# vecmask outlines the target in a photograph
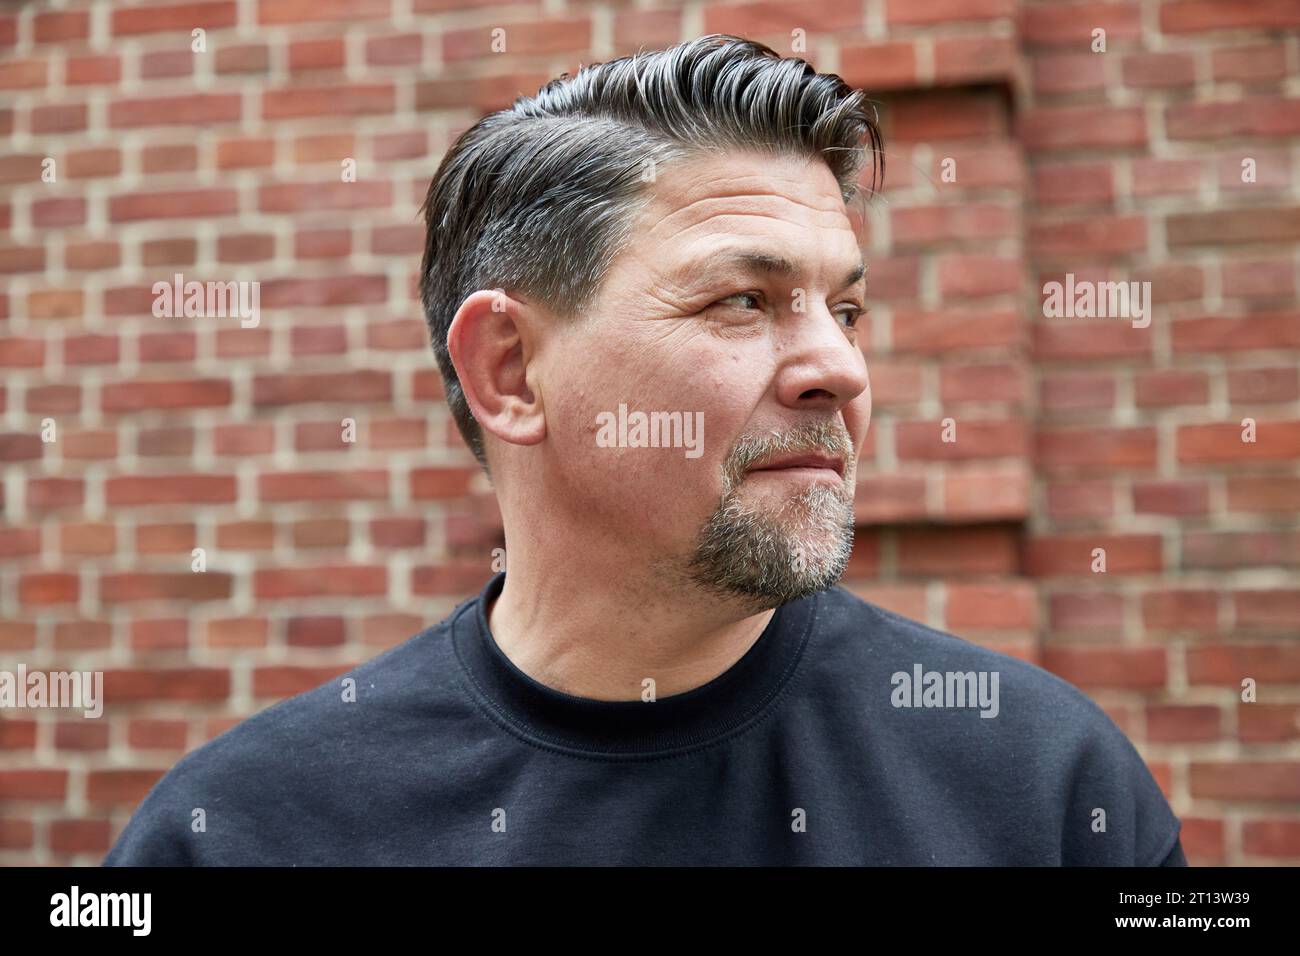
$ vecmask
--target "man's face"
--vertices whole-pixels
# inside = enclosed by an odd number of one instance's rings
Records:
[[[546,496],[558,496],[618,553],[611,559],[641,562],[674,582],[693,584],[761,610],[833,585],[844,571],[852,544],[856,460],[868,430],[871,401],[865,360],[853,325],[864,302],[860,249],[834,177],[820,161],[731,153],[660,168],[633,239],[612,265],[587,322],[559,322],[538,349],[547,432]],[[650,423],[656,413],[675,413],[692,431],[660,434],[660,443],[678,447],[638,447],[638,412]]]

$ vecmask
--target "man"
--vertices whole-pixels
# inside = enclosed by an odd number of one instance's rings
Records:
[[[111,864],[1183,864],[1178,822],[1133,746],[1096,705],[1053,674],[874,607],[836,585],[851,554],[856,461],[868,430],[872,399],[856,326],[865,304],[864,262],[848,213],[866,164],[878,172],[879,135],[862,92],[739,37],[713,37],[588,68],[480,121],[451,148],[429,188],[422,296],[451,409],[465,439],[493,481],[504,522],[507,567],[446,620],[324,686],[268,708],[180,761],[148,796],[105,861]]]

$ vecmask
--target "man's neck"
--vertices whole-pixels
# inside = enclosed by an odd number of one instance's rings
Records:
[[[517,668],[539,683],[569,695],[600,700],[642,700],[647,678],[653,680],[655,698],[683,693],[705,684],[731,668],[753,646],[774,615],[773,608],[750,614],[726,610],[726,602],[701,594],[624,593],[609,587],[565,583],[552,574],[539,578],[530,575],[526,562],[512,561],[500,596],[485,610],[496,645]]]

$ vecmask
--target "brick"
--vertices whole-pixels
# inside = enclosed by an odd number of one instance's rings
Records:
[[[898,422],[895,427],[896,454],[901,461],[915,459],[933,461],[978,458],[1023,457],[1028,448],[1028,436],[1024,422],[1015,420],[997,421],[965,420],[954,417],[956,441],[946,442],[941,439],[945,428],[941,421],[921,422]]]
[[[118,603],[136,601],[187,601],[228,600],[231,596],[231,576],[209,570],[203,573],[186,572],[180,573],[141,573],[137,572],[102,574],[100,581],[100,600],[105,603]]]
[[[1300,684],[1300,648],[1286,644],[1267,644],[1263,645],[1223,645],[1188,648],[1187,653],[1187,673],[1189,683],[1196,685],[1208,684],[1234,687],[1240,691],[1243,678],[1254,678],[1259,685]]]
[[[422,62],[424,37],[417,33],[407,33],[394,35],[371,37],[367,39],[365,46],[365,56],[367,64],[379,66],[416,65]]]
[[[393,203],[392,183],[384,181],[312,183],[311,184],[266,184],[258,190],[258,207],[261,212],[284,213],[324,210],[338,210],[391,207]]]
[[[1192,88],[1195,84],[1195,59],[1190,53],[1139,53],[1125,56],[1121,63],[1123,80],[1126,86],[1137,89]]]
[[[1174,369],[1163,369],[1154,371],[1138,373],[1134,381],[1134,402],[1140,407],[1169,407],[1183,405],[1203,405],[1209,401],[1209,376],[1205,371]]]
[[[1212,762],[1192,761],[1188,768],[1188,786],[1192,798],[1227,801],[1284,801],[1293,802],[1300,798],[1300,762],[1288,761],[1237,760]]]
[[[134,750],[171,750],[180,752],[185,750],[188,732],[187,722],[183,720],[137,718],[131,720],[128,726],[127,743]]]
[[[232,503],[236,501],[237,484],[234,476],[185,473],[163,475],[109,477],[104,484],[107,503],[112,507],[164,504],[206,504]]]
[[[1243,427],[1238,423],[1197,425],[1181,425],[1176,432],[1177,459],[1180,463],[1191,464],[1214,462],[1233,463],[1257,460],[1285,460],[1300,457],[1300,422],[1262,422],[1257,422],[1255,442],[1242,442]]]
[[[1145,113],[1141,107],[1113,107],[1064,106],[1060,107],[1036,107],[1027,109],[1017,117],[1021,137],[1027,149],[1034,151],[1068,150],[1090,148],[1144,147],[1147,143]]]
[[[107,413],[118,413],[181,408],[212,408],[229,406],[232,400],[232,386],[228,379],[180,379],[179,380],[141,381],[106,384],[101,389],[101,407]]]
[[[340,275],[309,279],[280,279],[264,280],[261,287],[260,302],[262,308],[284,308],[296,306],[320,306],[382,304],[387,301],[388,293],[387,277],[382,274],[372,275]]]
[[[109,198],[109,218],[111,222],[124,222],[154,219],[199,219],[211,216],[232,215],[238,213],[238,192],[233,189],[197,189],[162,192],[120,194]]]
[[[274,258],[275,254],[275,237],[271,234],[240,233],[240,234],[218,237],[217,256],[219,262],[228,263],[238,263],[261,262]]]
[[[258,475],[258,496],[262,501],[384,500],[388,497],[389,473],[381,468],[355,471],[304,472],[300,471]]]
[[[1147,247],[1147,220],[1141,216],[1110,216],[1096,215],[1081,219],[1044,221],[1040,220],[1030,224],[1028,243],[1038,258],[1066,258],[1074,261],[1144,252]]]
[[[72,573],[50,572],[22,574],[18,580],[18,601],[25,605],[45,605],[74,604],[80,597],[80,583],[78,575]]]
[[[1210,490],[1208,482],[1189,480],[1153,480],[1134,482],[1132,489],[1134,514],[1159,514],[1181,516],[1206,515],[1209,511]]]
[[[275,144],[273,139],[264,137],[242,137],[218,141],[217,148],[217,169],[252,168],[270,166],[274,161]]]
[[[1166,108],[1165,119],[1167,135],[1173,140],[1234,139],[1245,137],[1291,137],[1300,132],[1300,98],[1253,98],[1218,102],[1173,104]]]
[[[1300,621],[1300,590],[1277,589],[1273,590],[1242,590],[1232,592],[1232,604],[1237,624],[1240,629],[1269,630],[1277,628],[1289,628],[1292,635]]]
[[[1186,531],[1183,536],[1182,565],[1189,568],[1215,568],[1230,569],[1257,566],[1267,567],[1271,566],[1294,567],[1300,566],[1300,532],[1272,531],[1224,532]]]
[[[289,647],[325,647],[342,645],[345,640],[345,620],[338,616],[291,617],[287,623],[286,642]]]
[[[1281,80],[1287,73],[1285,46],[1279,42],[1233,47],[1216,47],[1211,50],[1211,58],[1213,77],[1216,82],[1267,82]]]
[[[933,41],[934,81],[940,84],[964,84],[1008,81],[1015,77],[1020,61],[1018,45],[1013,37],[992,36],[978,37],[941,38]]]
[[[194,53],[188,50],[164,50],[143,54],[140,58],[139,71],[142,79],[155,79],[192,76],[194,72]]]
[[[1062,3],[1022,6],[1019,11],[1020,36],[1030,46],[1049,45],[1066,45],[1091,50],[1092,30],[1099,28],[1106,30],[1107,50],[1114,41],[1137,39],[1141,34],[1140,4],[1129,2],[1108,2],[1104,3]]]
[[[317,259],[342,258],[350,256],[352,249],[351,229],[345,228],[301,230],[295,234],[294,254],[296,258]]]
[[[842,45],[840,53],[841,61],[839,74],[852,86],[868,90],[899,89],[915,86],[917,79],[917,60],[915,43],[906,41],[881,43],[855,43]]]
[[[422,547],[426,542],[426,529],[424,520],[416,518],[392,518],[390,519],[374,519],[369,523],[371,544],[379,548],[413,548]]]
[[[936,25],[960,21],[982,21],[1015,17],[1016,0],[885,0],[885,19],[889,25]]]
[[[86,776],[86,801],[94,805],[115,805],[134,806],[139,803],[166,771],[162,769],[130,769],[92,770]]]
[[[111,177],[119,175],[121,170],[121,150],[114,148],[93,148],[67,152],[64,164],[64,171],[70,178],[90,178]]]
[[[586,55],[592,46],[592,23],[590,18],[585,16],[498,24],[509,38],[509,54],[516,57],[572,52]],[[467,29],[444,29],[440,35],[442,58],[447,63],[469,60],[477,60],[492,55],[492,33],[486,26]],[[811,13],[821,7],[829,9],[835,6],[822,0],[810,0],[808,6]],[[706,22],[717,13],[711,9],[704,11]],[[782,30],[788,35],[788,27]]]
[[[964,298],[1016,293],[1020,291],[1022,280],[1020,260],[993,256],[971,255],[947,255],[939,261],[938,277],[941,295],[945,298]]]
[[[291,42],[288,46],[288,64],[290,72],[300,72],[343,68],[345,61],[344,45],[342,38],[324,38]]]
[[[18,801],[51,802],[60,802],[65,799],[69,775],[67,770],[25,769],[0,769],[0,798]]]
[[[1281,476],[1271,477],[1229,477],[1227,481],[1227,507],[1230,512],[1255,513],[1290,512],[1300,510],[1300,478]]]
[[[152,620],[139,620],[132,622],[130,645],[133,651],[139,652],[160,651],[185,651],[188,647],[188,622],[184,617]]]
[[[1056,575],[1093,575],[1094,549],[1105,550],[1106,575],[1159,571],[1163,569],[1162,540],[1159,535],[1127,535],[1091,533],[1032,537],[1025,543],[1025,572],[1034,577]]]
[[[357,21],[367,19],[388,19],[392,14],[391,0],[257,0],[257,22],[263,25],[292,24],[326,21]]]
[[[382,596],[387,593],[387,572],[384,566],[338,565],[287,569],[266,569],[255,572],[253,581],[255,598],[266,599],[324,596],[343,597]]]
[[[1287,302],[1295,298],[1296,288],[1295,267],[1293,262],[1285,259],[1257,260],[1226,260],[1222,265],[1221,290],[1225,298],[1273,299]]]
[[[1300,313],[1257,313],[1238,317],[1215,317],[1183,319],[1170,323],[1173,352],[1206,352],[1300,348]]]
[[[1040,382],[1039,403],[1041,410],[1057,415],[1073,411],[1112,408],[1116,400],[1116,385],[1114,375],[1109,373],[1077,372],[1054,372],[1043,376]]]
[[[142,150],[141,159],[142,170],[147,173],[194,171],[197,167],[197,150],[193,145],[183,144],[151,146]]]
[[[444,468],[430,467],[412,469],[410,477],[410,495],[417,500],[441,499],[461,497],[470,493],[471,485],[478,473],[474,468]]]
[[[1106,84],[1105,60],[1103,56],[1089,52],[1048,53],[1040,52],[1033,56],[1030,63],[1033,87],[1040,96],[1054,96],[1104,90]]]
[[[1286,0],[1184,0],[1184,2],[1164,2],[1159,9],[1159,23],[1161,31],[1173,34],[1221,30],[1300,26],[1300,10]]]
[[[322,518],[294,522],[292,529],[292,539],[295,548],[333,548],[346,547],[351,538],[351,523],[344,519]]]
[[[88,13],[83,11],[40,13],[33,17],[33,34],[36,43],[60,43],[70,41],[88,39],[90,23]]]
[[[45,86],[47,82],[47,61],[38,59],[15,60],[0,64],[0,89],[31,89]]]
[[[235,74],[250,74],[267,73],[269,65],[269,51],[266,44],[253,43],[233,46],[223,45],[215,51],[215,71],[218,75]]]
[[[254,648],[266,646],[269,628],[266,618],[243,617],[239,618],[223,618],[207,621],[207,645],[212,648]]]
[[[360,370],[354,372],[326,373],[272,374],[255,376],[253,384],[253,405],[258,406],[275,406],[314,402],[349,403],[389,402],[392,398],[392,376],[387,372]]]
[[[1192,195],[1199,191],[1204,178],[1204,164],[1194,160],[1174,160],[1143,158],[1133,158],[1131,165],[1132,186],[1134,195],[1142,197],[1164,195]]]
[[[1041,429],[1036,437],[1036,453],[1039,464],[1049,472],[1066,468],[1093,469],[1102,471],[1126,468],[1153,468],[1156,463],[1156,430],[1149,427],[1098,427],[1094,428]]]
[[[1300,858],[1300,820],[1272,819],[1270,820],[1245,820],[1242,826],[1242,848],[1245,855],[1279,859],[1291,859]]]
[[[899,572],[906,575],[1008,574],[1019,565],[1016,535],[1010,527],[984,526],[965,529],[901,529],[897,541]]]
[[[241,96],[233,93],[197,93],[178,96],[130,98],[114,101],[109,106],[109,126],[113,128],[131,128],[168,125],[202,125],[219,123],[238,122],[241,118]]]
[[[1143,690],[1159,690],[1165,686],[1167,679],[1167,654],[1164,648],[1134,648],[1111,646],[1072,646],[1050,645],[1043,649],[1043,666],[1065,680],[1085,690],[1092,688],[1109,688]]]
[[[360,116],[393,113],[395,105],[395,89],[392,83],[365,84],[313,87],[299,87],[277,90],[267,90],[262,93],[261,118],[267,120],[330,116]]]
[[[970,630],[989,629],[1031,629],[1037,626],[1037,602],[1035,590],[1026,584],[996,585],[967,585],[949,584],[946,589],[945,624],[958,633]]]
[[[1212,742],[1219,739],[1222,731],[1222,716],[1219,707],[1207,705],[1184,706],[1180,705],[1150,706],[1146,710],[1147,737],[1150,742],[1167,744]]]
[[[276,538],[276,525],[269,521],[237,521],[221,523],[217,528],[217,546],[222,549],[250,551],[269,550],[274,547]]]
[[[350,668],[344,665],[332,665],[311,667],[305,666],[278,665],[256,667],[253,672],[252,694],[256,698],[284,698],[306,692],[347,673]]]
[[[1071,162],[1040,165],[1033,170],[1033,187],[1035,201],[1040,204],[1056,205],[1110,203],[1114,197],[1114,165],[1109,163],[1089,163]]]
[[[29,124],[31,132],[35,134],[52,134],[79,132],[87,130],[87,106],[83,103],[68,103],[37,107],[31,110]]]
[[[866,475],[858,477],[855,505],[855,521],[860,525],[891,523],[898,521],[926,519],[929,515],[926,500],[926,480],[921,477],[905,475]]]
[[[200,2],[169,5],[151,5],[116,9],[112,11],[111,28],[114,36],[133,35],[163,32],[182,32],[188,34],[195,28],[210,30],[236,26],[237,19],[237,6],[234,0],[222,0],[222,2]]]

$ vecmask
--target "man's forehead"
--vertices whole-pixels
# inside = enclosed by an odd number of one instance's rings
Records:
[[[676,284],[687,284],[690,280],[717,274],[739,272],[744,274],[770,276],[792,282],[799,282],[818,275],[827,264],[815,259],[757,248],[743,247],[728,247],[686,260],[674,260],[665,271],[665,276]],[[842,269],[839,288],[853,285],[865,275],[866,267],[860,255],[849,254],[842,260],[837,256],[834,261],[834,268]]]

